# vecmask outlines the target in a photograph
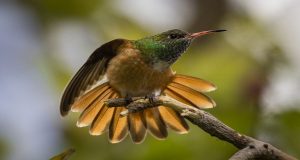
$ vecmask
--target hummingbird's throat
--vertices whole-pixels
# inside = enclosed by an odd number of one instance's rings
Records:
[[[158,61],[154,63],[153,64],[152,66],[154,70],[162,72],[163,71],[164,71],[169,68],[171,64],[167,62],[163,61]]]

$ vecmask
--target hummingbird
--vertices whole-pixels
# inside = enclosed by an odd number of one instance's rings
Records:
[[[77,122],[77,127],[83,127],[90,126],[89,133],[92,135],[100,135],[108,131],[109,139],[110,143],[117,143],[123,141],[129,133],[134,143],[142,143],[148,131],[158,139],[166,139],[168,132],[168,128],[180,134],[188,133],[189,127],[187,123],[180,113],[170,108],[163,106],[145,109],[141,111],[124,116],[119,115],[122,111],[126,110],[126,106],[109,108],[105,104],[105,100],[116,98],[124,98],[129,101],[133,97],[141,97],[150,98],[155,96],[164,95],[171,97],[181,102],[201,109],[214,107],[216,103],[204,93],[212,91],[216,89],[215,85],[205,80],[195,77],[179,74],[172,70],[171,66],[187,49],[193,40],[199,37],[212,33],[226,31],[224,30],[212,30],[190,33],[178,29],[174,29],[156,35],[150,36],[136,40],[118,39],[113,40],[104,44],[94,51],[68,84],[63,93],[60,106],[60,112],[62,116],[66,116],[69,111],[76,112],[81,112]]]

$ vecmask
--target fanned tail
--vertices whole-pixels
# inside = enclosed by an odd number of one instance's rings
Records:
[[[116,91],[110,87],[109,83],[106,82],[88,91],[76,99],[74,103],[71,107],[71,111],[76,112],[82,112],[77,122],[77,126],[80,127],[91,126],[89,131],[91,135],[100,135],[109,130],[109,141],[112,143],[118,143],[125,139],[129,132],[134,143],[142,143],[148,130],[153,136],[159,139],[164,139],[168,136],[167,127],[181,134],[187,133],[190,128],[182,116],[176,111],[170,108],[164,106],[160,106],[153,108],[149,108],[137,113],[132,113],[125,117],[121,117],[120,113],[126,109],[125,107],[114,107],[110,108],[106,106],[104,102],[108,99],[121,97]],[[180,75],[175,75],[173,79],[164,90],[162,94],[169,96],[183,103],[199,108],[211,108],[215,106],[215,102],[203,93],[215,90],[217,88],[211,83],[201,79],[193,77]]]

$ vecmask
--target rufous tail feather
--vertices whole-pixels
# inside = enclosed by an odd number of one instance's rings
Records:
[[[199,92],[206,93],[204,92],[209,92],[213,91],[217,89],[217,87],[213,84],[212,83],[202,79],[190,76],[183,75],[177,74],[176,74],[173,79],[172,82],[174,83],[178,83],[185,86],[189,88],[191,88]]]
[[[100,135],[106,131],[108,130],[109,126],[113,116],[114,110],[116,108],[110,108],[106,105],[101,108],[101,109],[97,114],[92,123],[90,129],[90,134],[93,135]],[[113,93],[109,98],[109,99],[113,99],[117,97],[117,93]]]
[[[158,109],[159,108],[148,108],[150,109],[145,109],[143,112],[146,119],[147,127],[151,134],[155,136],[156,138],[160,139],[164,139],[166,138],[168,134],[167,129],[165,123],[162,118],[161,115],[161,114]]]
[[[163,106],[159,106],[158,109],[161,115],[164,122],[165,122],[167,126],[176,132],[180,134],[183,134],[188,133],[189,127],[188,125],[182,116],[176,111],[170,108]]]
[[[207,92],[217,89],[216,88],[213,84],[212,84],[201,79],[198,79],[194,77],[185,76],[181,75],[175,75],[173,81],[169,83],[164,92],[171,97],[182,102],[195,107],[202,108],[212,108],[216,105],[214,101],[209,97],[202,93]]]
[[[145,117],[143,115],[143,111],[135,113],[132,113],[127,116],[128,120],[128,126],[131,137],[134,143],[139,143],[143,142],[144,139],[146,134],[146,126],[147,128],[145,121]]]
[[[84,109],[79,118],[77,122],[77,126],[80,127],[84,127],[90,125],[93,121],[101,109],[105,107],[104,101],[111,97],[113,93],[113,91],[109,88],[106,90],[95,99]]]
[[[124,107],[119,107],[115,108],[113,116],[109,129],[109,139],[111,143],[117,143],[122,141],[126,137],[128,133],[127,118],[126,116],[121,116],[120,113],[127,109]]]

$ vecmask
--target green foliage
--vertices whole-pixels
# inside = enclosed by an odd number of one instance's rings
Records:
[[[2,138],[1,136],[0,143],[0,159],[3,159],[5,155],[6,157],[7,153],[8,151],[9,153],[8,142],[3,139]]]
[[[75,0],[27,0],[22,1],[27,5],[29,5],[34,8],[40,17],[44,20],[52,20],[64,18],[83,18],[88,16],[96,10],[99,5],[101,5],[102,1],[98,0],[88,0],[90,1]]]

